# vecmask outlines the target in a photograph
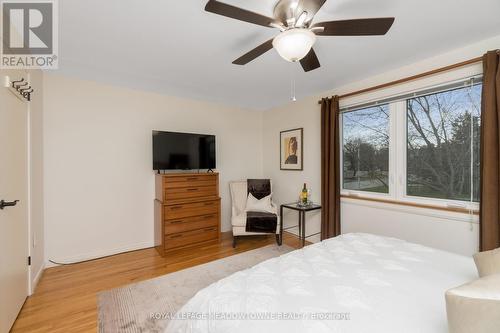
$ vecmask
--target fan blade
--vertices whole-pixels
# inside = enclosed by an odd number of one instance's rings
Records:
[[[233,64],[242,65],[244,65],[250,62],[268,51],[273,48],[272,41],[273,43],[273,39],[271,39],[253,49],[237,59],[233,61]]]
[[[375,35],[385,35],[391,27],[395,19],[391,17],[389,18],[374,18],[364,19],[342,20],[338,21],[322,22],[314,24],[313,27],[323,27],[325,30],[314,32],[318,35],[323,36],[352,36]]]
[[[300,60],[300,63],[306,73],[307,72],[316,69],[320,67],[320,64],[316,54],[314,50],[312,48],[309,52],[304,58]]]
[[[220,15],[247,22],[263,26],[269,27],[273,27],[272,24],[281,24],[273,19],[244,9],[213,0],[211,0],[206,4],[205,9],[206,11]]]

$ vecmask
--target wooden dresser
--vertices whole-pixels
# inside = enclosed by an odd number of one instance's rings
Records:
[[[170,174],[156,174],[155,219],[155,247],[163,257],[170,251],[204,242],[214,242],[220,240],[220,211],[219,180],[218,173],[174,173]]]

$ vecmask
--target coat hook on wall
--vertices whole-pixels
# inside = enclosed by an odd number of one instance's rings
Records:
[[[31,100],[31,96],[34,91],[34,90],[30,84],[23,77],[19,80],[11,80],[9,76],[5,76],[5,87],[7,88],[17,97],[22,100],[30,101]]]
[[[14,83],[13,82],[12,87],[15,88],[18,92],[22,86],[23,87],[24,87],[28,85],[28,82],[23,82],[21,83],[16,84]]]
[[[12,81],[11,84],[14,89],[16,85],[20,83],[24,82],[24,78],[20,78],[22,79],[17,81]],[[7,79],[8,81],[8,77],[6,77]]]

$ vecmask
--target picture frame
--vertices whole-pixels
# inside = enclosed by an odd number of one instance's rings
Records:
[[[294,129],[286,130],[280,132],[280,170],[303,171],[303,128],[298,128]]]

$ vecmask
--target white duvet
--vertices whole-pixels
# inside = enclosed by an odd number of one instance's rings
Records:
[[[345,234],[263,262],[249,269],[238,272],[213,284],[197,293],[177,314],[177,319],[171,321],[165,332],[172,333],[226,333],[247,332],[271,333],[312,332],[316,333],[331,332],[362,333],[366,332],[403,333],[421,332],[426,333],[447,333],[447,325],[444,292],[449,288],[463,284],[477,277],[473,259],[396,239],[366,234]]]

